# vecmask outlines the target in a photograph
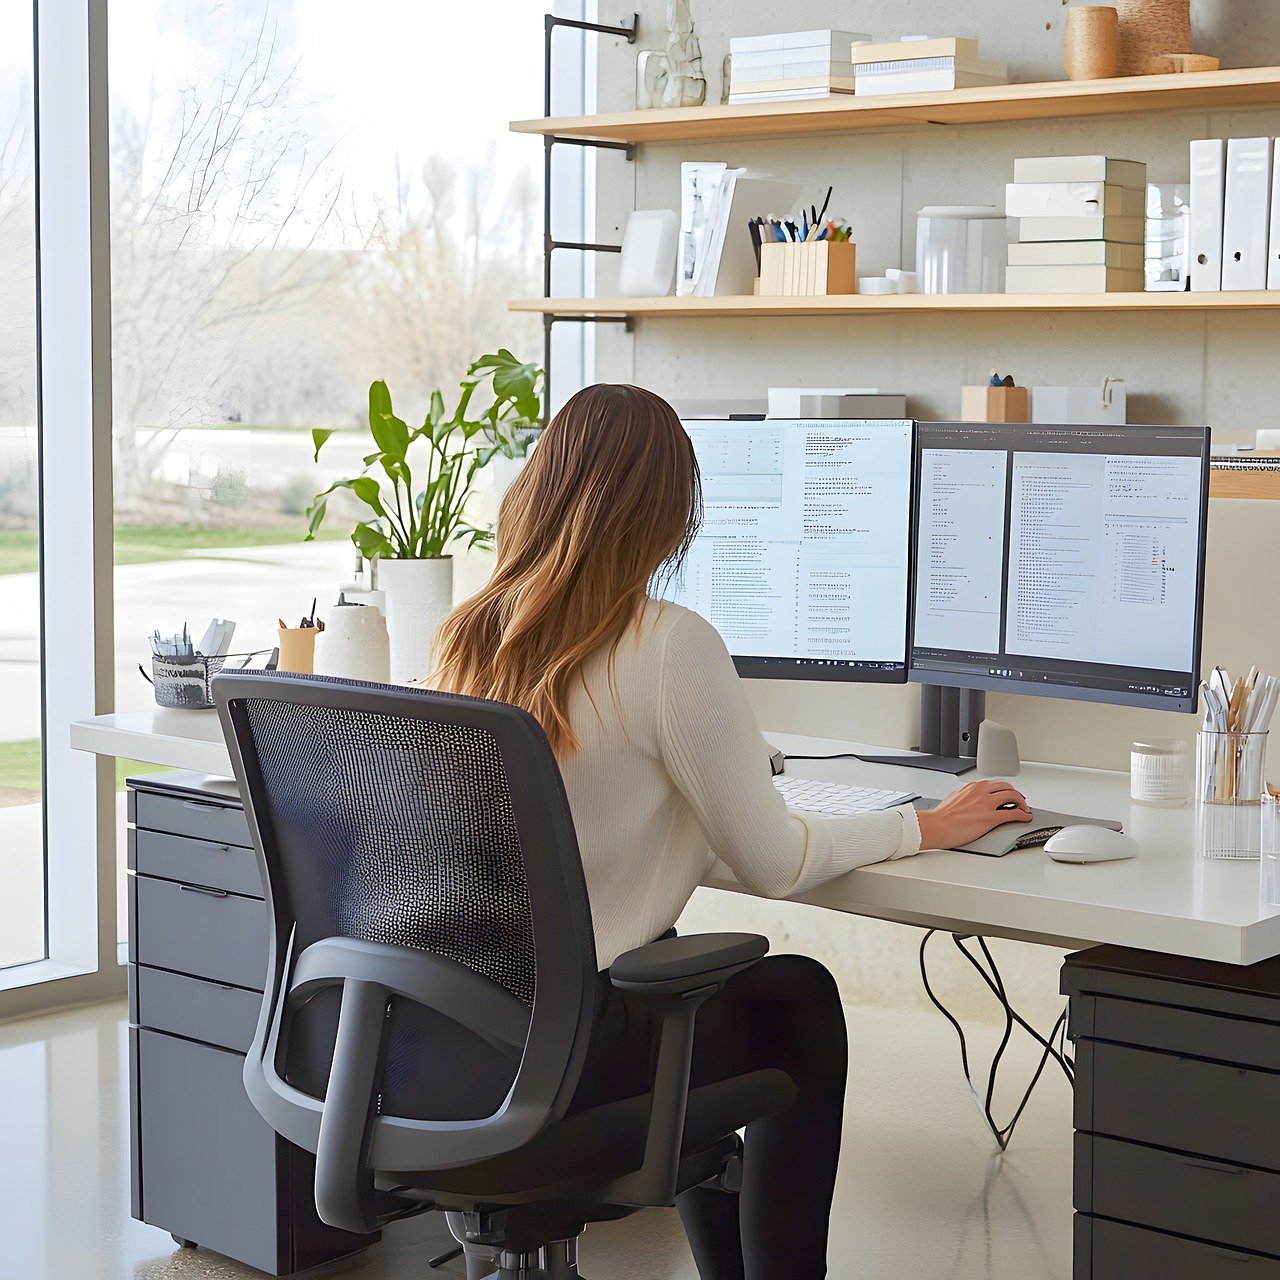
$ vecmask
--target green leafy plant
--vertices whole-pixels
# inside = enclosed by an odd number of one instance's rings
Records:
[[[509,350],[502,349],[475,360],[461,384],[458,404],[449,416],[441,391],[433,391],[424,425],[413,430],[395,414],[386,383],[376,380],[369,390],[369,427],[376,449],[363,458],[364,469],[358,477],[337,481],[315,497],[307,510],[309,520],[308,541],[313,540],[324,522],[330,497],[340,490],[348,491],[371,511],[371,517],[356,523],[351,540],[366,558],[425,559],[446,556],[449,544],[463,539],[469,547],[493,545],[493,528],[467,523],[466,510],[477,474],[497,456],[522,458],[537,435],[541,403],[542,371],[537,365],[520,362]],[[478,413],[471,408],[478,388],[487,381],[493,396],[489,407]],[[330,429],[313,429],[315,460],[334,432]],[[426,479],[415,489],[414,472]]]

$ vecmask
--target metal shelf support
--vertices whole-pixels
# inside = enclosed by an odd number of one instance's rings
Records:
[[[552,173],[554,147],[564,145],[622,152],[628,162],[635,158],[635,144],[591,139],[545,135],[544,140],[544,202],[543,268],[544,298],[551,298],[553,254],[560,250],[579,252],[620,253],[621,245],[581,241],[562,241],[555,239],[552,230]],[[555,30],[565,28],[619,37],[633,45],[638,35],[639,15],[634,12],[629,20],[615,25],[596,23],[562,17],[549,13],[544,18],[544,116],[552,115],[553,54]],[[544,419],[550,414],[552,375],[552,330],[556,323],[621,323],[629,333],[635,325],[631,317],[579,315],[565,315],[549,312],[543,318]]]

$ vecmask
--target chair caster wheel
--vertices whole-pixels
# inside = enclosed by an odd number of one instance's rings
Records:
[[[197,1242],[189,1240],[171,1233],[171,1237],[182,1249],[194,1250],[199,1247]]]

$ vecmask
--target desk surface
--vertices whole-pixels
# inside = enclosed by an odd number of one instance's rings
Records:
[[[1039,849],[1017,851],[1000,860],[954,852],[926,852],[915,858],[860,869],[798,899],[825,908],[906,923],[1068,946],[1106,943],[1243,965],[1280,955],[1280,909],[1260,905],[1258,862],[1205,861],[1194,854],[1193,809],[1158,810],[1130,804],[1127,774],[1050,765],[1027,765],[1016,783],[1036,806],[1121,820],[1142,848],[1137,860],[1089,866],[1055,864]],[[71,726],[71,744],[79,749],[217,775],[231,772],[215,713],[156,711],[104,715]],[[792,761],[787,770],[793,775],[892,787],[938,797],[952,789],[954,781],[940,774],[844,761]],[[844,750],[886,751],[843,742],[767,734],[787,754],[832,754]],[[727,868],[717,862],[705,882],[712,887],[744,893]]]

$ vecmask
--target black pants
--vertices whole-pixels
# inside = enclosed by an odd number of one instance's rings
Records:
[[[746,1128],[742,1196],[699,1188],[678,1196],[678,1207],[702,1280],[820,1280],[825,1277],[828,1228],[839,1154],[847,1069],[847,1037],[842,1007],[834,978],[820,963],[803,956],[769,956],[736,977],[697,1014],[691,1082],[693,1088],[757,1069],[779,1069],[792,1076],[799,1098],[786,1112],[753,1122]],[[579,1110],[648,1089],[656,1025],[640,999],[609,989],[572,1109]]]

